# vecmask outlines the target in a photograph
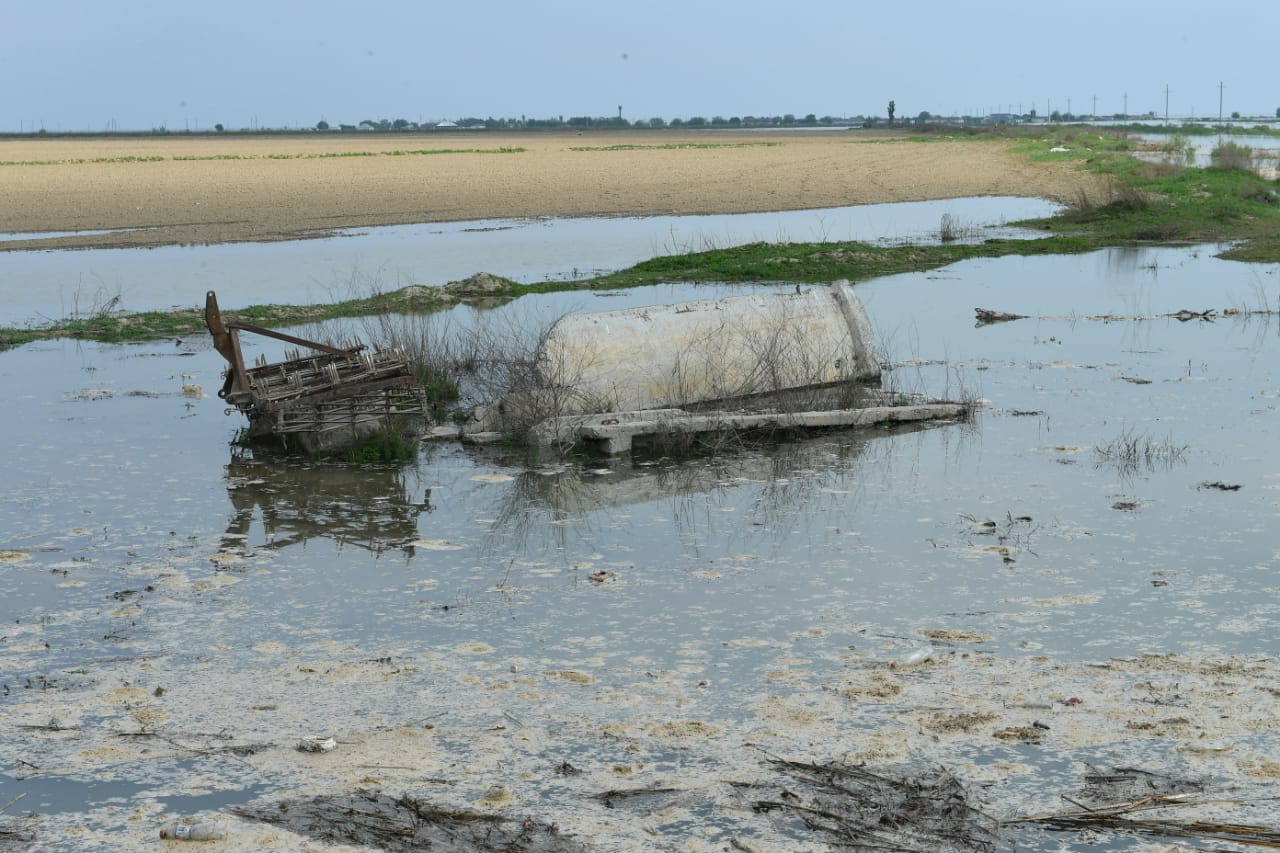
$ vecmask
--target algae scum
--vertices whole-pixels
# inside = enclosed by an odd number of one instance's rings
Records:
[[[0,510],[0,673],[0,846],[110,850],[155,844],[160,825],[177,816],[217,817],[229,836],[208,849],[330,849],[416,838],[442,849],[623,850],[825,850],[871,830],[838,801],[843,790],[917,809],[891,840],[907,849],[1050,849],[1084,842],[1073,828],[994,821],[1067,810],[1086,779],[1142,778],[1190,800],[1233,800],[1160,813],[1173,822],[1276,827],[1280,699],[1280,344],[1278,268],[1218,261],[1205,247],[977,261],[857,286],[891,365],[884,381],[896,390],[985,398],[973,423],[918,430],[839,432],[775,446],[728,448],[714,456],[533,464],[523,453],[427,444],[415,464],[393,467],[267,461],[228,447],[239,423],[216,397],[222,359],[202,340],[115,346],[52,340],[3,353],[5,484]],[[739,292],[677,285],[597,298],[578,294],[527,298],[509,309],[553,314]],[[1123,850],[1170,842],[1102,829],[1090,839]],[[976,307],[1025,315],[1014,322],[975,326]],[[938,800],[955,801],[965,820],[929,811]],[[299,751],[310,736],[334,739],[332,750]]]

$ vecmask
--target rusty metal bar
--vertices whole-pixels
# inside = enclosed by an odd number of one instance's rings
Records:
[[[214,291],[210,290],[206,294],[205,322],[212,336],[215,348],[231,365],[231,378],[219,393],[219,397],[225,398],[236,391],[251,392],[251,388],[245,366],[238,333],[242,330],[325,353],[330,355],[348,357],[358,354],[364,348],[360,346],[348,349],[341,349],[250,324],[233,321],[225,322],[222,317]]]
[[[249,387],[237,332],[233,327],[229,329],[222,319],[215,292],[211,290],[206,294],[205,320],[213,338],[215,349],[231,364],[231,371],[227,381],[219,392],[219,397],[226,399],[231,392],[237,389],[248,391]]]
[[[317,342],[300,338],[254,325],[234,321],[226,324],[227,328],[233,330],[241,330],[250,332],[319,351],[332,355],[341,356],[357,355],[363,347],[356,347],[349,349],[341,349]]]
[[[392,350],[363,353],[364,345],[339,348],[245,323],[224,321],[213,290],[206,294],[205,319],[217,351],[231,364],[218,396],[233,405],[249,419],[249,435],[255,437],[298,435],[303,447],[313,451],[336,446],[331,435],[348,436],[347,444],[368,433],[379,424],[389,425],[400,416],[422,417],[425,413],[425,395],[414,384],[413,372],[402,353]],[[240,343],[240,332],[251,332],[312,351],[306,356],[296,353],[285,362],[265,363],[247,369]]]

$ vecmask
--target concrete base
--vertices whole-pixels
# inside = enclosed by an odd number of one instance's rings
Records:
[[[851,428],[891,422],[956,419],[965,417],[971,407],[953,403],[928,403],[902,406],[877,406],[865,408],[791,413],[732,413],[722,412],[695,414],[676,409],[620,413],[614,415],[556,419],[559,423],[538,425],[530,434],[543,439],[543,445],[580,441],[607,455],[629,452],[638,439],[648,442],[656,438],[687,437],[702,434],[773,429],[794,430]]]
[[[545,419],[531,428],[525,438],[529,445],[538,447],[566,446],[581,440],[590,430],[617,430],[620,434],[624,433],[634,424],[649,424],[669,421],[690,415],[683,409],[656,409],[643,411],[559,416]]]

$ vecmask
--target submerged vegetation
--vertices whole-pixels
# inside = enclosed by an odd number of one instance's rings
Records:
[[[971,258],[1081,253],[1112,246],[1204,242],[1232,243],[1221,256],[1238,261],[1280,262],[1280,184],[1251,171],[1256,159],[1252,149],[1229,141],[1215,149],[1209,169],[1184,165],[1186,144],[1180,130],[1171,137],[1162,160],[1150,161],[1135,157],[1133,141],[1123,133],[1079,126],[1047,131],[1043,128],[1011,128],[985,132],[1001,138],[1023,139],[1013,149],[1034,161],[1067,161],[1102,177],[1101,193],[1080,193],[1059,215],[1015,224],[1044,231],[1044,238],[1033,240],[991,239],[979,242],[956,242],[953,223],[943,222],[940,245],[875,245],[861,242],[779,243],[762,242],[652,258],[627,269],[581,279],[524,284],[503,280],[482,292],[417,286],[334,303],[310,306],[259,305],[226,312],[227,318],[267,326],[291,326],[336,318],[437,311],[463,300],[512,298],[529,293],[582,289],[601,290],[674,282],[778,282],[821,283],[843,278],[856,282],[875,277],[936,268]],[[197,307],[164,312],[120,313],[114,300],[101,306],[43,326],[0,328],[0,350],[45,337],[76,337],[123,341],[204,333],[203,315]],[[910,141],[937,138],[937,133],[905,137]]]

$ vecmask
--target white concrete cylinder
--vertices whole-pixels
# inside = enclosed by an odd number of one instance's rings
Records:
[[[542,387],[557,390],[559,413],[628,411],[690,405],[879,377],[880,367],[874,353],[871,328],[863,307],[846,280],[826,286],[812,286],[798,293],[764,293],[730,298],[566,316],[553,325],[539,354],[538,365]]]

